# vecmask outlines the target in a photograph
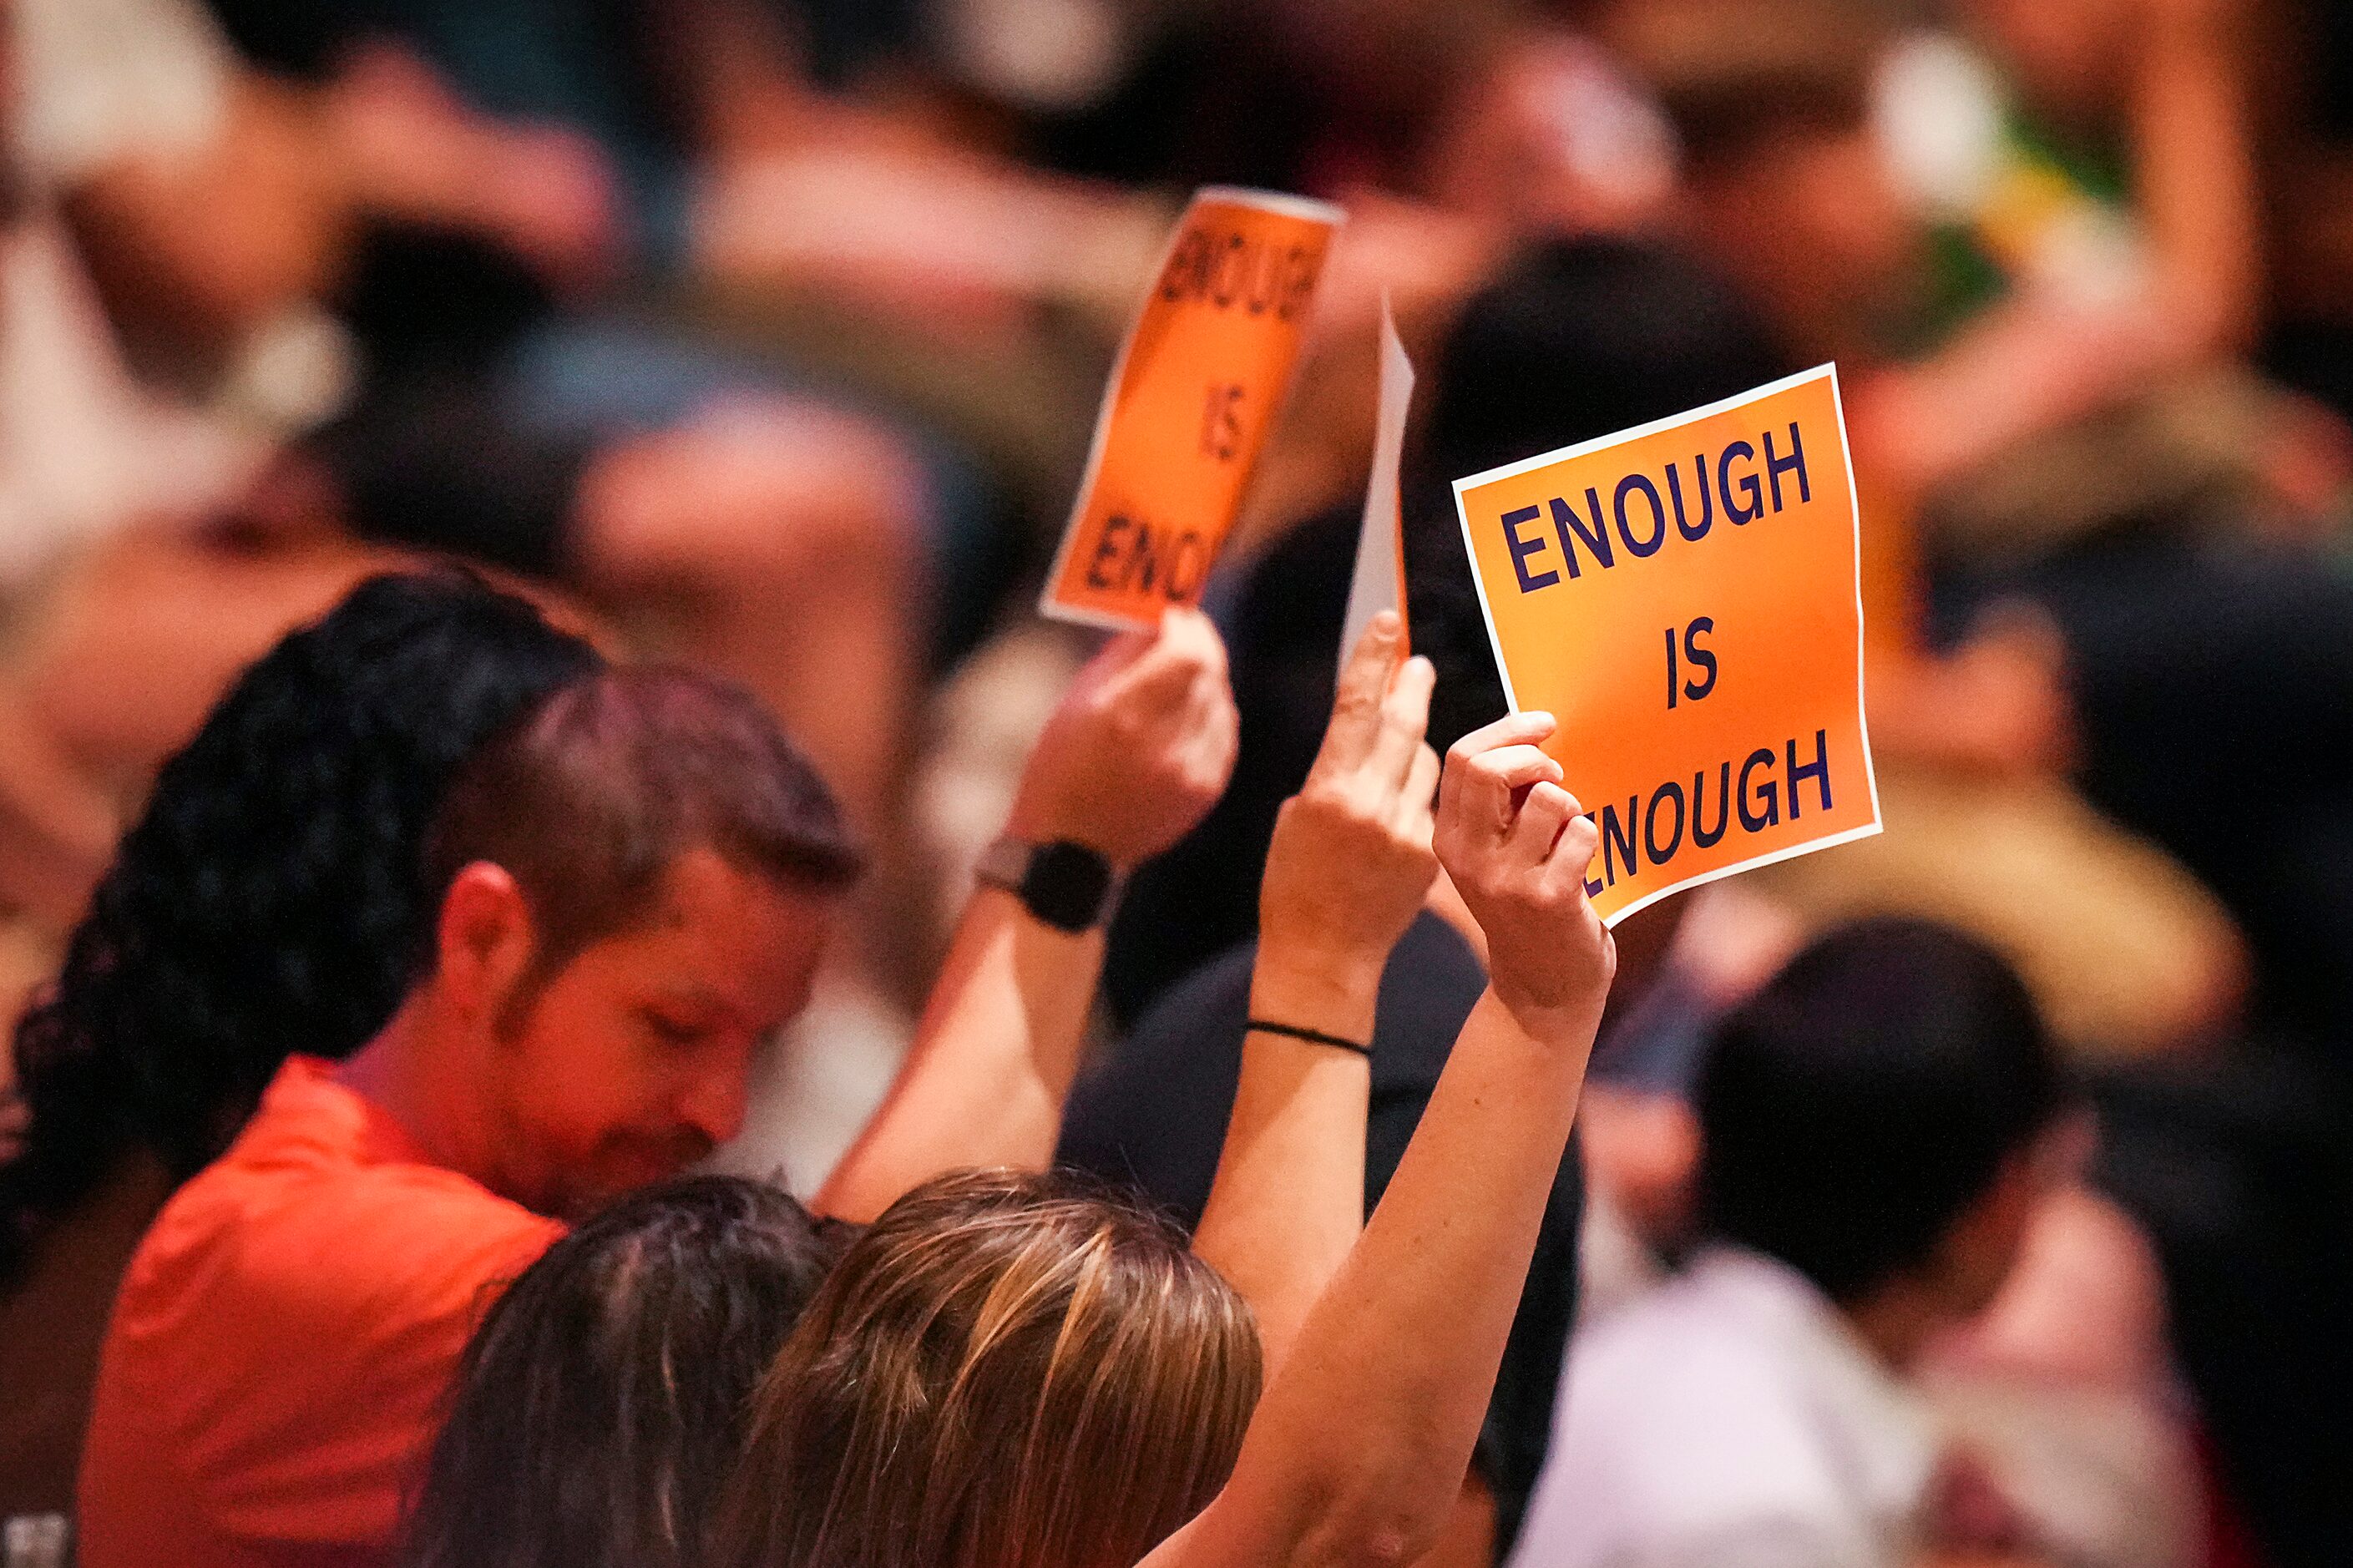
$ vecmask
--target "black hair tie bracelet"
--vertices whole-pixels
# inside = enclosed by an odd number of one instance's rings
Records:
[[[1372,1054],[1370,1045],[1311,1028],[1251,1018],[1246,1024],[1246,1033],[1256,1032],[1293,1038],[1309,1043],[1336,1047],[1356,1053],[1369,1059]]]

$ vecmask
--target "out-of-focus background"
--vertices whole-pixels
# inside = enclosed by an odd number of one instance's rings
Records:
[[[1106,1034],[1249,930],[1271,807],[1304,771],[1370,447],[1377,318],[1386,290],[1423,375],[1406,500],[1418,623],[1458,552],[1443,479],[1642,418],[1693,367],[1840,365],[1864,510],[1871,700],[1888,834],[1691,898],[1666,973],[1694,1017],[1743,996],[1809,933],[1854,913],[1926,913],[1989,940],[2024,973],[2091,1105],[2080,1174],[2057,1189],[1996,1310],[1929,1362],[1921,1382],[1988,1456],[1979,1535],[2014,1561],[2161,1565],[2353,1563],[2353,1189],[2347,1138],[2353,1003],[2353,10],[2333,0],[0,0],[0,1008],[40,984],[151,776],[244,662],[375,569],[442,552],[522,584],[617,647],[703,661],[748,683],[812,752],[877,849],[881,869],[735,1161],[813,1185],[888,1078],[976,855],[1083,640],[1032,614],[1116,344],[1187,192],[1210,180],[1309,193],[1347,208],[1301,374],[1209,598],[1232,644],[1246,738],[1234,798],[1132,890],[1113,943]],[[1696,1127],[1669,1027],[1598,1082],[1587,1115],[1586,1320],[1600,1318],[1687,1243]],[[1477,639],[1434,647],[1448,682],[1481,685]]]

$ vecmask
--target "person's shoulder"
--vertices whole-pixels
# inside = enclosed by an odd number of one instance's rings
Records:
[[[230,1159],[206,1170],[174,1196],[141,1248],[142,1264],[209,1259],[224,1273],[224,1282],[240,1278],[281,1287],[298,1282],[332,1289],[364,1289],[375,1280],[467,1270],[470,1260],[552,1241],[561,1227],[453,1172],[409,1163],[253,1167]]]
[[[1723,1308],[1703,1280],[1685,1276],[1670,1281],[1573,1340],[1553,1454],[1562,1472],[1584,1468],[1619,1494],[1620,1510],[1679,1536],[1738,1527],[1743,1520],[1802,1520],[1831,1504],[1836,1491],[1805,1396],[1803,1373],[1777,1337]]]
[[[1738,1411],[1751,1418],[1777,1408],[1785,1381],[1774,1347],[1718,1310],[1701,1283],[1686,1275],[1670,1279],[1574,1338],[1570,1371],[1584,1410],[1616,1419],[1614,1405],[1623,1400],[1628,1416],[1638,1415],[1650,1423],[1683,1422],[1736,1400]]]
[[[1155,1002],[1132,1031],[1099,1057],[1071,1088],[1057,1151],[1056,1162],[1139,1190],[1188,1224],[1197,1224],[1212,1181],[1224,1127],[1237,1093],[1255,943],[1244,942],[1204,963]]]
[[[543,1251],[562,1228],[455,1173],[411,1162],[359,1160],[331,1148],[266,1136],[245,1141],[184,1186],[164,1207],[133,1258],[118,1306],[117,1337],[175,1344],[192,1337],[259,1349],[322,1335],[364,1339],[399,1324],[447,1319],[470,1321],[486,1296]]]

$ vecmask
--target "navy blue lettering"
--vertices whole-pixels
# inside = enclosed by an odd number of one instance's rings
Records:
[[[1793,469],[1797,475],[1800,502],[1810,502],[1810,490],[1798,424],[1793,419],[1789,426],[1790,452],[1787,457],[1776,457],[1772,433],[1767,430],[1763,436],[1766,468],[1771,489],[1773,510],[1778,513],[1782,508],[1781,475]]]
[[[1640,806],[1640,796],[1629,796],[1624,822],[1620,824],[1614,803],[1604,805],[1600,818],[1605,887],[1613,886],[1620,874],[1617,868],[1622,862],[1625,875],[1630,877],[1639,873],[1640,865],[1633,836],[1635,821]]]
[[[1704,824],[1703,814],[1704,772],[1695,773],[1691,802],[1691,831],[1694,847],[1704,849],[1712,847],[1722,839],[1728,828],[1730,802],[1731,764],[1727,762],[1721,764],[1719,784],[1719,809],[1716,824],[1712,831]]]
[[[1572,533],[1585,543],[1601,568],[1607,569],[1614,565],[1614,551],[1603,521],[1597,490],[1589,486],[1586,492],[1590,516],[1590,530],[1563,498],[1553,497],[1548,503],[1562,553],[1567,561],[1571,579],[1580,576],[1576,552],[1570,542]]]
[[[1770,750],[1760,748],[1751,753],[1745,761],[1738,776],[1737,795],[1739,817],[1744,829],[1752,833],[1778,825],[1780,819],[1778,785],[1769,775],[1752,789],[1751,777],[1753,771],[1761,765],[1768,770],[1776,759]],[[1762,812],[1752,811],[1752,802],[1761,798],[1763,805]]]
[[[1678,531],[1687,540],[1695,542],[1704,537],[1712,525],[1714,511],[1714,493],[1707,481],[1707,463],[1704,453],[1695,457],[1694,461],[1697,477],[1696,491],[1702,502],[1701,518],[1695,528],[1687,521],[1683,494],[1677,466],[1672,462],[1667,467],[1667,479]]]
[[[1630,474],[1620,480],[1615,490],[1613,507],[1619,536],[1636,557],[1646,558],[1660,550],[1666,534],[1665,514],[1660,496],[1653,483],[1643,474]],[[1652,514],[1651,530],[1646,539],[1638,541],[1630,528],[1626,500],[1630,491],[1638,491],[1645,497]]]
[[[1704,679],[1687,680],[1683,685],[1683,695],[1694,700],[1703,699],[1712,691],[1717,678],[1717,660],[1714,653],[1701,645],[1699,638],[1703,634],[1712,632],[1714,626],[1712,617],[1704,616],[1694,619],[1685,629],[1683,640],[1686,662],[1694,668],[1704,671]]]
[[[1664,866],[1681,846],[1685,823],[1685,804],[1683,795],[1678,784],[1670,782],[1661,785],[1652,795],[1644,812],[1643,829],[1644,849],[1653,866]],[[1662,850],[1655,829],[1661,803],[1672,799],[1673,805],[1673,832]]]
[[[1816,755],[1814,761],[1801,767],[1798,763],[1797,742],[1794,738],[1788,742],[1788,783],[1789,813],[1793,821],[1800,816],[1799,785],[1801,780],[1810,777],[1816,781],[1820,793],[1821,810],[1831,810],[1831,795],[1826,748],[1826,731],[1818,728],[1816,735]]]
[[[1524,594],[1557,584],[1558,573],[1548,570],[1532,575],[1525,564],[1527,558],[1544,549],[1544,542],[1540,535],[1533,539],[1524,538],[1519,531],[1519,525],[1540,517],[1540,508],[1528,506],[1504,513],[1500,520],[1520,587]],[[1575,575],[1575,565],[1572,558],[1571,570]]]
[[[1730,474],[1730,467],[1736,457],[1753,461],[1756,450],[1744,440],[1733,442],[1724,449],[1717,461],[1717,481],[1726,518],[1736,525],[1743,525],[1761,515],[1764,503],[1762,487],[1753,468],[1740,478],[1736,488],[1748,502],[1745,509],[1734,500],[1735,485]]]
[[[1105,574],[1106,564],[1116,560],[1121,552],[1120,536],[1132,526],[1131,520],[1123,514],[1113,513],[1106,519],[1096,547],[1089,561],[1086,578],[1090,586],[1099,589],[1112,589],[1117,586],[1119,579]]]
[[[1313,289],[1321,263],[1323,252],[1320,247],[1312,251],[1295,244],[1285,254],[1288,272],[1282,300],[1276,311],[1279,320],[1289,321],[1296,315]]]
[[[1197,229],[1187,231],[1173,251],[1160,290],[1163,299],[1174,302],[1188,293],[1199,293],[1204,286],[1211,241],[1207,235]]]
[[[1245,237],[1238,232],[1228,235],[1223,249],[1217,258],[1209,299],[1221,310],[1230,307],[1241,284],[1236,275],[1238,270],[1246,271],[1248,260]]]

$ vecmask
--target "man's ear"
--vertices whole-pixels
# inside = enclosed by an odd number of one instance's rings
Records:
[[[496,1016],[522,983],[536,949],[536,934],[526,899],[510,872],[494,863],[476,860],[460,868],[443,893],[437,930],[435,984],[450,1003],[470,1017]]]

